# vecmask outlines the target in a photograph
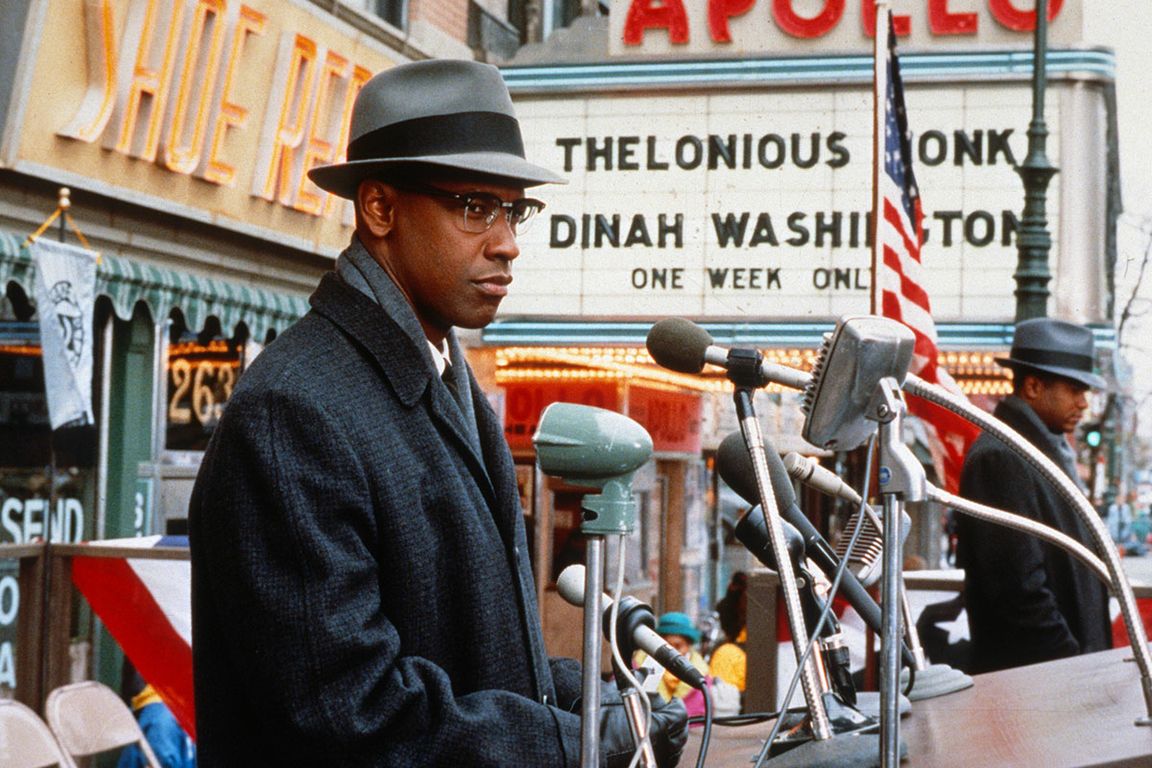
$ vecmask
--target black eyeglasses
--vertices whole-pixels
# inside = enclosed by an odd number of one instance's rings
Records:
[[[404,191],[452,200],[460,204],[463,214],[462,219],[457,219],[457,224],[463,231],[471,233],[483,233],[491,228],[500,212],[504,211],[511,230],[518,234],[526,230],[528,224],[535,215],[545,207],[544,202],[533,198],[522,198],[511,201],[505,201],[493,194],[478,192],[460,194],[425,185],[402,185],[391,183],[395,187]]]

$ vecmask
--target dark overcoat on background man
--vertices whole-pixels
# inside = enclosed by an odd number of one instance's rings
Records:
[[[957,564],[966,569],[965,602],[972,639],[972,670],[975,674],[1104,650],[1111,647],[1107,589],[1097,576],[1068,553],[1033,536],[959,514]],[[1051,482],[1000,440],[986,433],[977,438],[966,457],[960,481],[960,496],[1041,522],[1085,544],[1093,541],[1084,523]],[[999,404],[993,413],[1074,478],[1075,470],[1056,442],[1066,438],[1048,431],[1029,407],[1016,397],[1010,397]]]
[[[469,372],[466,387],[476,416],[477,434],[470,433],[449,390],[436,376],[425,338],[407,306],[382,307],[334,272],[324,278],[311,300],[313,311],[270,345],[241,377],[207,452],[192,503],[195,679],[202,765],[508,765],[561,766],[579,763],[579,716],[568,711],[579,693],[579,665],[548,660],[543,646],[513,464],[498,419]],[[450,336],[460,366],[464,356]]]

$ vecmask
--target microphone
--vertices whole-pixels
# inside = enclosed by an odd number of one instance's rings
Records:
[[[683,318],[667,318],[656,323],[649,331],[646,341],[647,351],[659,365],[677,372],[691,374],[700,373],[706,363],[722,367],[729,371],[729,377],[739,384],[746,384],[759,388],[773,382],[792,389],[805,390],[811,380],[810,374],[785,366],[763,361],[761,353],[754,349],[728,349],[715,345],[713,337],[699,325]]]
[[[697,689],[703,689],[705,685],[705,676],[654,631],[655,622],[650,607],[632,597],[621,598],[617,630],[625,629],[624,636],[632,642],[636,648],[645,652],[654,659],[665,669],[682,681]],[[571,605],[584,608],[585,566],[576,563],[564,569],[557,580],[557,586],[560,596]],[[609,638],[612,602],[611,596],[603,595],[604,609],[605,636]]]
[[[815,591],[813,579],[804,565],[805,546],[798,530],[786,521],[781,521],[791,566],[798,577],[797,582],[798,592],[807,629],[811,632],[819,619],[823,606]],[[774,570],[780,570],[773,553],[767,527],[761,507],[757,505],[744,513],[738,521],[734,531],[736,537],[761,564]],[[839,632],[839,624],[835,614],[830,613],[823,630],[825,637]]]
[[[847,704],[856,704],[856,693],[850,670],[850,658],[843,640],[841,627],[834,612],[829,611],[820,634],[825,666],[834,689]],[[826,604],[816,593],[815,584],[810,572],[804,566],[804,543],[798,530],[786,521],[781,521],[790,560],[797,577],[797,590],[805,625],[809,633],[814,633]],[[757,505],[744,513],[735,527],[736,538],[766,567],[779,571],[772,549],[767,526],[761,507]]]
[[[772,489],[782,518],[801,532],[808,555],[830,579],[839,564],[831,547],[799,508],[797,502],[790,477],[774,447],[765,436],[764,445]],[[717,451],[716,467],[722,479],[750,504],[757,505],[761,503],[750,456],[741,433],[733,432],[723,439]]]
[[[828,495],[848,502],[852,504],[859,505],[862,499],[857,491],[845,482],[838,475],[819,464],[815,459],[803,456],[793,451],[786,454],[783,458],[783,463],[788,473],[792,478]]]
[[[809,384],[805,389],[803,409],[806,415],[801,436],[811,444],[834,450],[851,450],[864,443],[877,427],[874,411],[878,386],[882,380],[890,378],[900,387],[907,376],[912,357],[915,339],[910,329],[898,321],[878,316],[862,315],[841,318],[832,332],[825,335],[824,344],[817,356]]]
[[[799,530],[805,542],[808,555],[829,580],[833,579],[841,561],[832,548],[798,507],[790,476],[773,445],[765,437],[764,446],[773,491],[782,518]],[[721,443],[717,451],[716,467],[721,477],[731,488],[752,505],[761,504],[750,457],[742,436],[738,431],[728,435]],[[857,612],[869,627],[879,634],[881,625],[881,611],[875,600],[871,597],[852,571],[846,568],[841,578],[839,591]],[[905,649],[906,658],[911,662],[911,654]]]

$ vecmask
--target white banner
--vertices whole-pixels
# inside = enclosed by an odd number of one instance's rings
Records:
[[[65,426],[79,426],[94,423],[91,401],[91,390],[93,355],[93,316],[97,255],[92,251],[62,243],[40,239],[33,244],[32,253],[36,263],[35,297],[40,323],[44,376],[50,420],[53,429]]]

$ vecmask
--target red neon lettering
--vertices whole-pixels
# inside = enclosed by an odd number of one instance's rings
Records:
[[[633,0],[626,17],[623,36],[624,45],[641,45],[645,29],[667,29],[670,43],[685,44],[689,39],[688,17],[681,0]]]
[[[861,14],[863,30],[867,37],[874,38],[875,34],[876,20],[875,0],[861,0]],[[911,29],[910,16],[902,14],[893,14],[893,25],[897,37],[910,35]]]
[[[1036,25],[1036,13],[1034,4],[1031,10],[1023,11],[1014,6],[1011,0],[989,0],[989,9],[994,19],[1008,29],[1021,32],[1034,30]],[[1051,0],[1048,9],[1048,20],[1052,21],[1059,13],[1063,4],[1063,0]]]
[[[708,0],[708,15],[709,25],[712,41],[719,43],[730,43],[732,39],[729,29],[728,22],[730,18],[744,14],[753,7],[755,0]]]
[[[929,28],[933,35],[976,35],[978,25],[976,13],[953,13],[948,10],[948,0],[929,0],[928,8]]]
[[[773,0],[773,13],[777,24],[782,31],[794,37],[803,38],[815,38],[825,35],[838,23],[843,14],[846,0],[826,0],[824,8],[818,15],[812,18],[807,18],[797,15],[792,6],[793,0]]]

